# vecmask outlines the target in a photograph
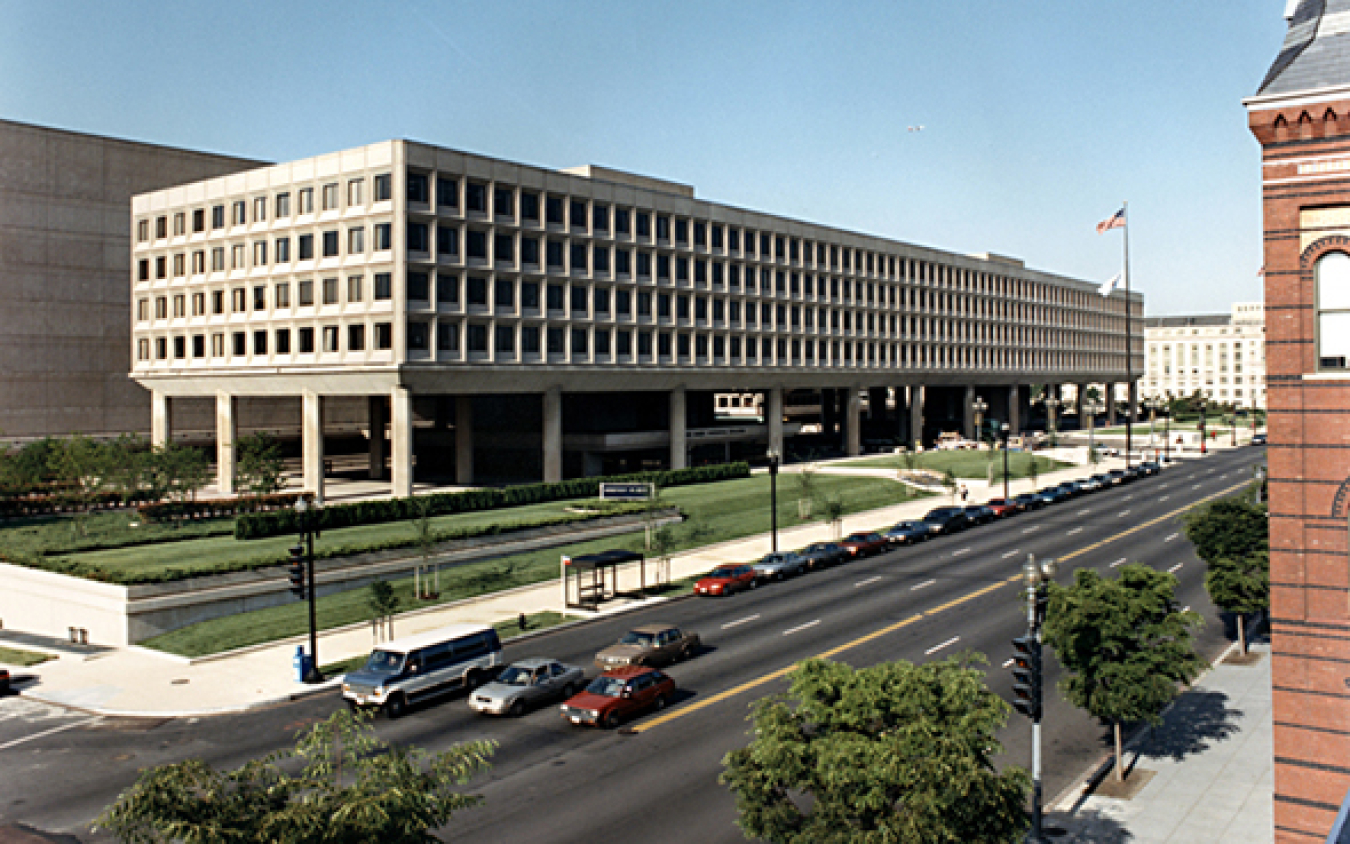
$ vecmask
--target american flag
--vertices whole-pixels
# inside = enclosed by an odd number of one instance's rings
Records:
[[[1097,224],[1096,229],[1097,233],[1101,234],[1112,229],[1124,227],[1126,223],[1125,209],[1123,207],[1111,217]]]

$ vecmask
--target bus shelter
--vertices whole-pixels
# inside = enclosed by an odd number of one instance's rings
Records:
[[[645,597],[647,586],[646,558],[642,553],[616,549],[593,554],[574,557],[563,557],[561,561],[561,574],[565,608],[596,610],[601,602],[619,597]],[[622,579],[632,581],[631,574],[636,569],[636,590],[621,590],[621,577],[626,569],[630,576]]]

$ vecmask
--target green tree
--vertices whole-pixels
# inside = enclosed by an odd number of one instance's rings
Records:
[[[1241,653],[1247,654],[1246,616],[1269,609],[1269,531],[1265,505],[1251,503],[1245,495],[1218,500],[1193,511],[1185,517],[1185,530],[1199,557],[1207,564],[1205,586],[1215,606],[1236,616]]]
[[[1027,471],[1027,475],[1033,488],[1038,485],[1039,475],[1039,467],[1038,458],[1034,455],[1029,455],[1029,459]]]
[[[433,597],[433,592],[439,594],[439,567],[436,568],[434,589],[426,579],[432,568],[430,560],[437,541],[431,517],[431,506],[429,501],[425,497],[412,499],[418,514],[412,522],[415,543],[419,551],[420,561],[414,572],[414,594],[419,599]]]
[[[1091,569],[1077,569],[1072,587],[1051,583],[1044,632],[1045,642],[1054,648],[1067,676],[1059,684],[1067,699],[1093,716],[1113,723],[1116,780],[1122,779],[1122,724],[1132,722],[1160,723],[1162,711],[1177,694],[1179,684],[1191,681],[1206,665],[1194,650],[1191,631],[1203,622],[1197,613],[1179,610],[1174,598],[1176,577],[1137,563],[1121,567],[1118,579],[1105,578]]]
[[[841,498],[836,495],[825,498],[822,504],[822,512],[826,521],[831,526],[834,539],[838,539],[842,533],[842,520],[845,510],[845,506]]]
[[[1018,767],[996,772],[992,761],[1002,751],[996,733],[1006,722],[1010,707],[985,687],[983,672],[973,666],[981,657],[971,655],[920,665],[902,662],[883,663],[856,670],[842,663],[812,659],[796,667],[788,693],[758,701],[752,713],[754,740],[724,757],[722,780],[735,795],[741,828],[746,837],[788,844],[917,844],[1020,841],[1027,825],[1024,807],[1031,781]]]
[[[241,438],[238,442],[238,450],[236,476],[239,488],[253,496],[260,497],[278,492],[282,487],[283,460],[281,446],[274,438],[264,432],[258,432]]]
[[[817,468],[814,464],[804,463],[794,475],[798,491],[798,506],[799,518],[804,521],[811,517],[814,502],[817,492],[816,476]]]
[[[77,435],[59,442],[59,446],[51,455],[55,475],[65,488],[67,493],[79,506],[79,511],[72,523],[76,532],[82,535],[86,533],[86,519],[98,496],[110,484],[112,473],[111,451],[106,444],[83,435]]]
[[[370,583],[368,589],[369,593],[367,601],[367,605],[374,615],[372,622],[377,631],[377,636],[382,633],[386,639],[393,638],[393,617],[399,609],[400,601],[388,581],[380,580]]]
[[[957,494],[958,495],[960,486],[951,470],[949,469],[943,471],[942,481],[942,485],[950,495],[952,504],[955,504]]]
[[[487,767],[496,743],[485,741],[467,743],[435,756],[416,748],[392,745],[377,738],[369,723],[370,716],[341,710],[298,735],[296,747],[244,765],[235,771],[219,772],[197,758],[143,771],[139,779],[94,824],[129,844],[226,844],[264,841],[285,844],[380,842],[392,844],[429,844],[440,841],[429,831],[447,823],[455,813],[480,804],[483,798],[462,793],[457,789]],[[290,759],[304,760],[300,773],[291,775],[281,764]]]

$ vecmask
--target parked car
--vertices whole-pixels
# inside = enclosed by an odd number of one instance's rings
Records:
[[[1161,465],[1155,461],[1144,461],[1139,464],[1139,468],[1145,475],[1150,476],[1158,474],[1161,470]]]
[[[1126,482],[1130,482],[1145,477],[1145,473],[1136,465],[1129,465],[1124,470]]]
[[[909,545],[927,539],[930,533],[929,527],[924,522],[911,520],[899,522],[883,534],[892,545]]]
[[[1086,481],[1082,480],[1068,482],[1069,485],[1073,487],[1076,495],[1083,495],[1093,491],[1093,487]]]
[[[997,517],[1002,518],[1018,514],[1022,509],[1022,505],[1018,504],[1015,499],[994,498],[988,501],[986,505],[993,511]]]
[[[5,669],[0,669],[0,695],[6,694],[10,691],[11,685],[11,677],[9,671]]]
[[[1253,446],[1266,446],[1268,443],[1268,439],[1266,434],[1253,434],[1249,444]]]
[[[374,650],[363,667],[343,676],[342,695],[352,706],[381,708],[390,719],[402,716],[409,704],[453,687],[474,689],[490,678],[495,668],[501,664],[501,643],[494,627],[475,624],[453,624],[442,628],[385,642]]]
[[[1039,509],[1044,506],[1047,502],[1043,500],[1035,493],[1022,493],[1014,497],[1013,501],[1024,510],[1032,510]]]
[[[519,716],[528,708],[544,701],[571,698],[585,683],[585,676],[582,668],[550,659],[532,658],[515,662],[502,671],[495,680],[474,691],[469,698],[469,707],[482,714]]]
[[[1089,491],[1094,492],[1104,488],[1105,484],[1096,476],[1092,476],[1078,482],[1081,484]]]
[[[1092,476],[1092,479],[1099,483],[1103,489],[1109,488],[1117,483],[1113,478],[1110,473],[1100,473]]]
[[[963,509],[970,524],[977,525],[985,524],[994,521],[998,516],[991,507],[981,504],[969,505]]]
[[[832,542],[822,542],[813,544],[796,552],[807,560],[809,568],[813,570],[830,566],[845,562],[850,559],[851,555],[842,545]]]
[[[665,665],[682,660],[696,653],[702,644],[697,633],[682,630],[675,626],[661,623],[638,626],[623,635],[618,642],[600,651],[595,658],[594,663],[603,670],[628,665]]]
[[[1081,492],[1073,482],[1064,482],[1053,487],[1062,492],[1065,500],[1074,498]]]
[[[782,580],[789,576],[802,574],[806,572],[810,563],[803,557],[793,552],[780,552],[766,555],[752,566],[760,580]]]
[[[958,532],[968,526],[968,519],[962,507],[937,507],[925,514],[922,521],[928,525],[931,535],[943,535]]]
[[[696,582],[693,591],[695,595],[722,596],[729,595],[739,591],[755,588],[759,578],[757,572],[750,564],[718,566]]]
[[[1112,485],[1121,485],[1131,480],[1123,470],[1117,469],[1107,473],[1111,480],[1110,481]]]
[[[1053,487],[1047,487],[1040,490],[1035,494],[1040,497],[1046,504],[1055,504],[1068,499],[1068,495],[1057,486]]]
[[[660,710],[666,706],[675,693],[677,688],[674,680],[656,668],[632,665],[607,670],[589,684],[583,691],[561,704],[562,717],[574,724],[585,724],[610,729],[617,727],[622,720],[649,708]]]
[[[839,543],[848,550],[854,558],[869,556],[883,552],[889,548],[889,540],[881,534],[873,532],[857,532],[846,537]]]

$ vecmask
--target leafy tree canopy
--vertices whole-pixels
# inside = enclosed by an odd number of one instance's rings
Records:
[[[1237,496],[1214,501],[1191,512],[1185,518],[1185,533],[1194,546],[1197,556],[1211,566],[1219,559],[1244,559],[1269,549],[1269,525],[1265,506],[1251,503],[1247,496]]]
[[[808,660],[794,671],[789,693],[760,701],[753,710],[754,738],[750,745],[726,755],[722,780],[736,794],[740,826],[747,837],[789,844],[923,844],[1019,841],[1028,824],[1024,809],[1031,781],[1024,770],[995,771],[991,759],[1001,751],[996,732],[1005,724],[1010,707],[985,687],[982,672],[971,666],[983,657],[969,655],[917,666],[906,662],[884,663],[861,669],[823,660]]]
[[[1259,612],[1268,609],[1270,601],[1269,586],[1269,549],[1261,549],[1246,558],[1220,558],[1210,563],[1205,576],[1205,587],[1217,607],[1230,612],[1244,614]]]

